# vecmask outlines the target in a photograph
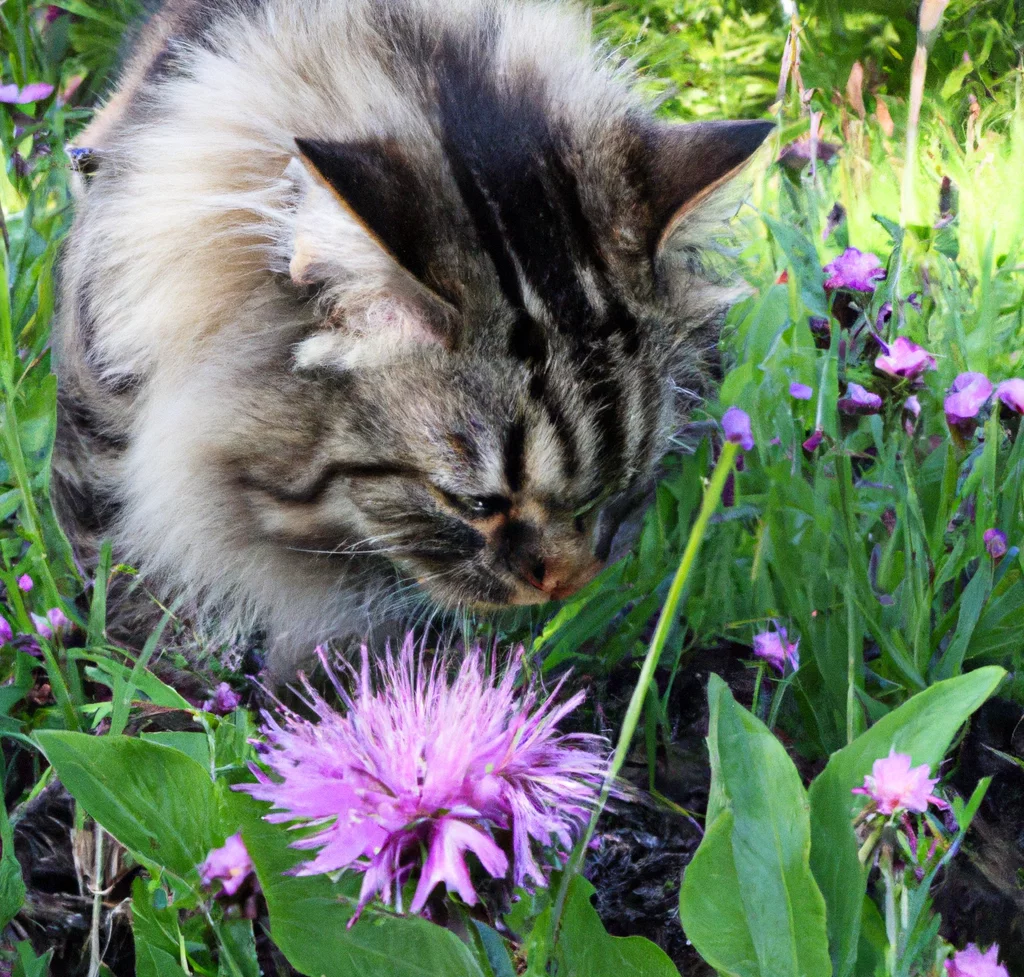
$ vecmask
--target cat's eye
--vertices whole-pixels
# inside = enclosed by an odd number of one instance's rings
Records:
[[[484,519],[507,512],[511,503],[505,498],[498,495],[486,495],[476,496],[455,494],[442,489],[440,490],[449,504],[459,509],[470,518],[479,519]]]

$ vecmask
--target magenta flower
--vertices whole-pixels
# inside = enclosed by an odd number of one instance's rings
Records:
[[[840,411],[849,414],[874,414],[880,412],[882,405],[882,397],[868,391],[863,387],[851,381],[848,385],[846,396],[838,401],[837,405]]]
[[[777,159],[778,163],[791,170],[798,172],[807,166],[811,162],[812,156],[810,135],[804,135],[789,143],[783,147]],[[838,145],[818,140],[815,150],[815,160],[819,163],[828,163],[835,156],[839,149]]]
[[[898,753],[892,748],[888,757],[874,761],[871,774],[866,776],[863,787],[853,788],[852,793],[869,796],[879,812],[887,816],[901,810],[917,813],[924,813],[930,803],[940,808],[947,808],[946,803],[931,793],[939,778],[929,778],[929,767],[925,764],[911,768],[912,759],[908,754]]]
[[[535,847],[569,849],[577,831],[586,820],[608,769],[601,738],[585,734],[559,734],[555,725],[582,702],[582,692],[556,707],[558,688],[540,704],[534,689],[518,690],[518,664],[495,676],[494,660],[478,648],[462,658],[452,679],[447,678],[452,661],[442,656],[429,665],[409,635],[398,655],[390,653],[372,669],[365,649],[360,674],[350,669],[355,688],[349,697],[328,666],[327,671],[346,706],[345,716],[336,711],[303,679],[308,706],[320,717],[317,725],[282,707],[280,720],[265,713],[268,773],[254,769],[259,782],[238,787],[275,806],[268,821],[314,824],[321,830],[294,845],[320,852],[295,872],[306,875],[349,869],[364,873],[357,914],[378,893],[401,912],[402,887],[418,870],[419,878],[409,910],[419,913],[439,883],[471,905],[478,899],[464,856],[471,851],[489,876],[544,884],[548,873],[535,860]]]
[[[54,86],[46,83],[31,83],[20,89],[16,84],[0,85],[0,103],[15,104],[21,105],[42,100],[50,96],[54,90]]]
[[[872,253],[864,253],[853,247],[848,247],[843,253],[823,268],[827,276],[824,285],[826,291],[841,289],[858,292],[870,293],[875,291],[877,282],[886,278],[886,272],[878,257]]]
[[[1004,556],[1007,551],[1007,537],[1005,533],[996,528],[990,528],[984,532],[983,539],[986,551],[992,559],[997,560]]]
[[[787,661],[795,672],[799,667],[799,639],[791,644],[788,640],[786,629],[781,627],[774,631],[767,631],[755,635],[753,641],[753,649],[754,655],[763,659],[782,675],[785,671]]]
[[[1002,382],[995,388],[995,395],[1006,407],[1015,412],[1024,414],[1024,379],[1014,378]]]
[[[14,631],[7,619],[0,615],[0,645],[6,644],[12,641],[14,637]]]
[[[823,430],[819,428],[814,431],[802,444],[802,449],[810,453],[820,445],[824,438],[824,434]]]
[[[225,843],[222,847],[211,850],[204,861],[198,867],[202,884],[208,888],[216,879],[221,881],[223,893],[228,896],[234,895],[255,869],[240,833],[236,833],[226,839]]]
[[[58,608],[52,608],[46,612],[45,617],[33,613],[29,613],[38,634],[44,638],[51,639],[65,630],[70,626],[70,622],[62,610]]]
[[[875,368],[896,378],[915,379],[927,370],[933,370],[937,367],[935,358],[921,347],[900,335],[890,344],[882,344],[885,352],[877,357],[874,362]]]
[[[944,961],[948,977],[1009,977],[1006,967],[998,963],[999,946],[995,943],[983,954],[975,944],[970,943],[961,951],[956,952],[951,959]]]
[[[810,400],[813,395],[813,388],[807,385],[797,382],[791,382],[789,389],[789,393],[792,398],[805,401]]]
[[[34,585],[31,577],[27,574],[23,574],[17,581],[17,586],[21,591],[26,593],[31,591]]]
[[[733,406],[726,411],[722,418],[722,426],[727,441],[738,444],[747,452],[755,446],[751,431],[751,423],[749,415],[739,407]]]
[[[974,419],[992,394],[992,384],[984,374],[973,372],[965,372],[956,377],[944,402],[944,408],[948,424],[968,433],[974,424]]]
[[[228,683],[223,682],[218,685],[211,698],[205,701],[202,707],[204,711],[221,716],[227,715],[239,707],[242,699],[241,695],[233,690]]]

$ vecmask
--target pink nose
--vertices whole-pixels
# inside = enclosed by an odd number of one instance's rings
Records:
[[[520,572],[524,580],[553,600],[561,600],[575,593],[596,576],[602,565],[595,557],[588,564],[574,565],[561,561],[535,559],[524,564]]]

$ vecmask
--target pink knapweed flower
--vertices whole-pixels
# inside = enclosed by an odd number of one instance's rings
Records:
[[[255,869],[241,835],[237,833],[227,838],[223,846],[210,851],[206,858],[198,867],[202,885],[209,887],[216,880],[221,881],[223,893],[229,896],[234,895]]]
[[[206,700],[203,705],[203,710],[221,716],[227,715],[239,707],[242,699],[241,695],[233,690],[227,682],[221,682],[215,690],[211,698]]]
[[[878,281],[885,279],[886,272],[878,257],[872,253],[864,253],[853,247],[848,247],[843,253],[825,266],[823,270],[828,277],[824,280],[824,288],[828,291],[840,289],[867,293],[874,292]]]
[[[494,658],[477,649],[464,656],[449,680],[450,659],[441,656],[428,665],[409,635],[399,654],[389,653],[372,671],[365,649],[360,673],[350,668],[355,687],[350,697],[319,654],[347,709],[344,715],[334,709],[302,678],[308,706],[320,717],[317,725],[284,708],[279,719],[264,713],[269,748],[262,758],[270,772],[255,770],[259,783],[237,787],[275,806],[268,821],[314,824],[321,829],[294,847],[320,850],[314,859],[295,870],[301,876],[347,869],[364,872],[357,913],[377,894],[401,911],[402,887],[418,870],[419,878],[409,910],[419,912],[440,882],[469,905],[478,902],[465,857],[471,851],[489,875],[522,884],[529,878],[542,885],[547,877],[535,858],[535,846],[570,848],[576,831],[585,821],[608,768],[601,738],[584,734],[560,734],[555,725],[582,702],[582,692],[556,707],[558,688],[539,705],[535,690],[518,690],[519,664],[496,676]]]
[[[890,344],[883,344],[884,352],[877,357],[874,362],[875,368],[894,377],[906,379],[915,379],[927,370],[933,370],[937,367],[935,358],[921,347],[901,335]]]
[[[849,414],[871,414],[878,413],[882,406],[882,397],[870,392],[856,383],[848,383],[846,396],[838,401],[837,405],[840,411]]]
[[[755,446],[751,430],[751,423],[749,415],[739,407],[733,406],[726,411],[722,418],[722,426],[727,441],[738,444],[747,452]]]
[[[792,398],[805,401],[811,399],[813,395],[813,388],[802,383],[796,382],[791,382],[789,389],[789,393]]]
[[[984,374],[976,372],[965,372],[956,377],[944,402],[944,408],[948,424],[952,427],[973,426],[973,420],[992,394],[992,384]]]
[[[24,574],[18,578],[17,583],[19,590],[26,593],[31,591],[34,585],[31,577],[28,574]]]
[[[799,667],[799,639],[795,642],[789,642],[786,629],[781,627],[776,630],[763,632],[754,636],[753,643],[754,655],[763,659],[781,674],[785,672],[787,661],[795,672]]]
[[[998,944],[994,944],[983,954],[975,944],[970,943],[961,951],[956,952],[951,959],[944,961],[948,977],[1009,977],[1006,967],[998,963],[999,948]]]
[[[16,84],[0,85],[0,103],[15,104],[20,105],[42,100],[50,96],[54,90],[54,86],[46,83],[31,83],[20,89]]]
[[[14,632],[12,627],[8,621],[0,614],[0,645],[8,643],[12,641],[14,637]]]
[[[1014,378],[1002,382],[995,388],[995,397],[1008,408],[1013,411],[1024,414],[1024,379]]]
[[[1007,537],[1005,533],[996,528],[990,528],[984,532],[983,537],[984,546],[989,556],[996,560],[1000,559],[1007,551]]]
[[[863,787],[854,788],[852,792],[870,797],[881,814],[890,815],[901,809],[915,813],[923,813],[930,803],[940,808],[946,808],[946,803],[931,793],[939,778],[929,778],[929,767],[925,764],[911,768],[912,759],[908,754],[898,753],[892,748],[888,757],[874,761],[871,774],[866,776]]]

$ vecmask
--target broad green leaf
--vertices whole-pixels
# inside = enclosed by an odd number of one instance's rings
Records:
[[[678,970],[664,951],[651,941],[639,936],[615,937],[608,934],[590,899],[595,891],[592,883],[577,875],[570,884],[555,952],[559,977],[678,977]]]
[[[53,953],[52,947],[39,957],[35,954],[30,942],[26,940],[18,942],[15,946],[18,954],[13,971],[14,977],[45,977],[49,972],[49,967]]]
[[[685,888],[681,894],[681,913],[684,919],[701,912],[720,919],[738,908],[727,903],[738,890],[747,932],[735,920],[728,926],[704,927],[713,942],[703,947],[687,928],[687,935],[707,958],[727,960],[735,967],[747,960],[752,946],[758,973],[765,977],[827,977],[831,973],[825,923],[825,904],[809,866],[810,830],[807,798],[796,769],[780,743],[765,725],[737,703],[723,680],[712,675],[708,688],[711,716],[709,734],[713,781],[708,810],[719,833],[707,836],[702,844],[723,845],[720,823],[727,814],[734,883]],[[724,851],[712,853],[710,864],[721,874],[728,871],[729,859]]]
[[[152,896],[142,878],[135,878],[132,887],[132,929],[136,959],[136,977],[185,977],[179,961],[180,933],[178,925],[178,911],[173,908],[155,909]]]
[[[685,871],[680,892],[680,919],[686,935],[705,960],[721,974],[731,977],[761,977],[757,956],[743,906],[740,884],[735,865],[732,846],[733,818],[731,812],[725,810],[710,824],[698,849]]]
[[[176,748],[124,736],[95,736],[63,731],[42,731],[35,736],[63,784],[90,815],[145,863],[154,864],[186,880],[213,846],[223,841],[223,832],[219,831],[216,793],[208,771]]]
[[[5,929],[21,908],[25,900],[26,890],[19,863],[11,850],[9,855],[6,846],[1,860],[0,858],[0,930]]]
[[[484,977],[470,949],[451,931],[418,917],[397,917],[367,908],[357,923],[347,928],[355,908],[360,876],[347,872],[337,884],[325,876],[298,877],[284,873],[311,856],[288,847],[297,836],[281,826],[268,824],[261,818],[267,807],[233,791],[224,800],[229,816],[229,833],[240,827],[268,904],[272,938],[296,970],[318,977]]]
[[[856,962],[866,871],[859,863],[852,821],[859,804],[851,789],[862,784],[874,761],[887,755],[892,748],[911,755],[915,764],[927,763],[933,768],[940,762],[957,730],[989,696],[1006,674],[1001,668],[988,667],[931,686],[884,717],[845,748],[833,754],[824,770],[812,783],[809,794],[811,809],[811,866],[827,906],[829,945],[836,977],[848,977]]]

